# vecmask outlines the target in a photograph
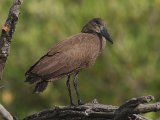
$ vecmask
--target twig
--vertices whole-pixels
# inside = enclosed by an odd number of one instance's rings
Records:
[[[151,120],[141,115],[138,115],[134,114],[128,117],[129,120]]]
[[[14,120],[11,114],[0,104],[0,115],[6,120]]]
[[[3,27],[2,27],[0,39],[0,80],[2,77],[3,71],[7,58],[9,54],[10,48],[12,37],[15,31],[16,23],[17,23],[20,12],[20,5],[22,4],[22,0],[14,0],[13,3],[13,4],[10,9],[8,15],[7,19]]]

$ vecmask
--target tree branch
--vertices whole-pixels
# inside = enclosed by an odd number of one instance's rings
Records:
[[[13,120],[13,118],[11,114],[0,104],[0,115],[6,120]]]
[[[12,37],[15,31],[16,23],[17,23],[20,12],[20,5],[22,4],[22,0],[14,0],[13,3],[13,4],[10,9],[8,15],[7,19],[3,27],[2,27],[0,39],[0,78],[2,78],[3,71],[7,58],[9,54],[10,48]]]
[[[150,120],[140,115],[141,114],[147,113],[150,112],[155,112],[160,110],[160,102],[155,103],[151,104],[145,104],[153,100],[155,98],[152,96],[143,96],[145,97],[134,98],[126,102],[122,105],[120,107],[109,105],[104,105],[100,104],[97,102],[88,103],[84,105],[72,107],[70,106],[56,107],[39,112],[29,116],[23,119],[24,120],[60,120],[58,119],[65,120],[82,120],[80,119],[87,120],[129,120]]]

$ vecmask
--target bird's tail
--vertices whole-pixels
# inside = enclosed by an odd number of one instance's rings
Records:
[[[41,81],[43,82],[38,82],[36,85],[34,90],[33,93],[42,92],[45,90],[48,84],[48,81]]]
[[[41,78],[31,74],[27,74],[26,77],[25,83],[26,82],[27,82],[31,84],[32,84],[36,82],[41,81]]]
[[[27,82],[31,84],[36,83],[35,89],[34,89],[33,93],[43,92],[46,88],[48,84],[48,81],[42,80],[41,77],[38,76],[33,74],[26,74],[26,78],[25,82]]]

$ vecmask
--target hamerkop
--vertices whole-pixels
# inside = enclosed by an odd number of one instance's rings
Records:
[[[100,18],[95,18],[91,20],[85,25],[80,33],[70,37],[60,42],[52,48],[43,56],[32,66],[30,68],[26,73],[26,82],[28,82],[31,84],[36,83],[35,89],[34,92],[41,92],[45,90],[49,82],[57,80],[65,76],[67,77],[67,79],[66,83],[69,94],[70,100],[71,105],[75,105],[73,103],[70,86],[70,75],[74,73],[74,87],[77,95],[78,101],[78,105],[82,104],[77,86],[78,74],[81,69],[86,68],[94,64],[98,56],[104,48],[105,46],[106,40],[111,41],[109,42],[113,43],[111,38],[108,32],[107,31],[105,24]]]

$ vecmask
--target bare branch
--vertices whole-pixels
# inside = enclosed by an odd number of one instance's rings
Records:
[[[154,104],[158,106],[154,106],[153,104],[148,104],[146,107],[145,103],[147,103],[155,99],[154,98],[153,96],[141,96],[143,97],[133,98],[128,101],[127,101],[116,110],[115,113],[116,117],[115,115],[115,120],[120,120],[118,119],[123,118],[129,115],[136,114],[140,114],[148,112],[150,112],[154,111],[155,108],[159,109],[160,105],[158,105],[159,103]]]
[[[2,78],[3,71],[7,58],[9,54],[10,48],[12,37],[15,31],[16,23],[17,23],[20,12],[20,5],[22,4],[22,0],[14,0],[13,3],[13,4],[10,9],[8,15],[7,19],[3,27],[2,27],[0,39],[0,78]]]
[[[14,120],[11,114],[0,104],[0,115],[6,120]]]
[[[110,105],[104,105],[97,103],[88,103],[84,105],[72,107],[70,106],[57,107],[45,110],[41,112],[36,113],[23,119],[24,120],[44,120],[42,119],[49,120],[60,120],[58,119],[65,120],[82,120],[80,119],[87,120],[129,120],[150,120],[140,115],[141,114],[142,114],[150,112],[155,112],[160,110],[160,102],[155,103],[151,104],[145,104],[153,100],[153,97],[151,96],[143,96],[145,97],[134,98],[124,103],[123,105],[119,107]]]

